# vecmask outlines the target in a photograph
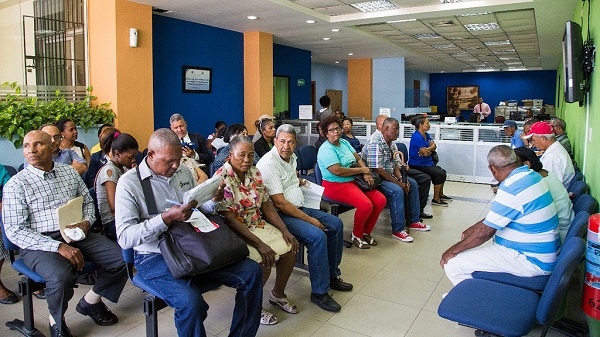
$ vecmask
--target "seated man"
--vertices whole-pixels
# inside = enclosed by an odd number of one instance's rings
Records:
[[[517,128],[517,125],[515,121],[511,120],[506,120],[503,125],[504,133],[505,131],[506,136],[511,137],[511,148],[513,149],[524,146],[524,143],[522,137],[521,139],[522,133],[522,131]]]
[[[300,184],[308,183],[303,179],[298,179],[296,169],[297,164],[294,152],[296,144],[296,132],[293,126],[285,123],[278,128],[274,142],[274,147],[261,158],[256,166],[260,171],[268,193],[289,231],[295,236],[297,240],[308,248],[308,263],[312,290],[311,301],[326,311],[336,312],[341,310],[341,306],[327,293],[331,289],[342,291],[351,291],[354,286],[345,282],[339,277],[341,273],[339,267],[342,258],[343,244],[343,223],[339,218],[319,210],[304,207],[304,199]]]
[[[117,302],[127,280],[126,268],[119,246],[105,237],[89,231],[94,220],[94,209],[93,202],[83,181],[72,167],[52,162],[51,138],[47,133],[35,130],[28,133],[24,139],[23,150],[29,166],[13,177],[4,188],[3,216],[6,233],[9,239],[21,248],[20,255],[26,265],[47,280],[45,293],[50,314],[49,321],[51,336],[72,336],[65,322],[64,317],[68,304],[74,293],[73,289],[78,271],[82,270],[85,258],[96,264],[100,269],[94,286],[78,303],[76,309],[79,313],[90,316],[96,324],[105,326],[117,323],[118,319],[100,299],[104,297],[113,302]],[[79,228],[85,235],[83,239],[66,244],[61,234],[56,213],[56,209],[70,200],[82,195],[84,199],[82,210],[84,221],[68,226],[73,229]]]
[[[175,132],[180,140],[180,146],[182,147],[183,155],[194,159],[201,164],[205,164],[203,169],[208,175],[208,166],[214,161],[214,154],[207,148],[205,137],[200,134],[187,133],[187,124],[182,115],[178,114],[173,114],[170,118],[170,129]]]
[[[405,164],[394,157],[398,151],[396,144],[393,142],[399,137],[399,122],[394,118],[386,118],[383,123],[381,132],[374,133],[368,140],[363,148],[362,154],[362,158],[366,165],[380,175],[382,179],[382,184],[377,188],[387,197],[387,203],[390,209],[392,232],[393,237],[404,242],[412,242],[413,239],[406,230],[405,193],[408,198],[408,217],[409,223],[408,228],[420,231],[430,231],[430,226],[421,223],[419,218],[420,212],[420,205],[419,194],[416,181],[410,177],[406,177],[406,183],[402,182],[401,166]]]
[[[550,274],[553,270],[561,243],[558,232],[558,218],[551,194],[541,176],[526,166],[521,166],[514,151],[508,145],[499,145],[492,148],[487,156],[489,167],[495,179],[500,183],[497,194],[485,219],[478,222],[463,232],[461,240],[443,253],[440,263],[450,281],[455,285],[466,279],[471,278],[474,271],[502,272],[524,277],[529,277]],[[493,237],[494,241],[490,244],[479,247]]]
[[[546,121],[541,121],[533,124],[525,138],[530,139],[536,148],[541,151],[544,151],[540,158],[544,168],[549,172],[553,172],[562,183],[565,188],[568,188],[575,174],[573,163],[567,151],[557,140],[553,132],[551,123]]]
[[[557,117],[553,117],[551,121],[552,128],[557,140],[565,149],[569,155],[572,161],[574,162],[574,156],[572,148],[570,141],[566,132],[566,122],[562,119]]]
[[[129,170],[121,177],[117,186],[115,205],[115,219],[118,242],[124,249],[135,248],[135,266],[139,276],[145,280],[169,306],[175,309],[174,319],[179,336],[207,336],[203,323],[207,316],[208,305],[203,299],[201,286],[204,281],[218,282],[237,289],[236,301],[229,336],[255,336],[259,326],[262,296],[261,270],[258,264],[248,258],[220,269],[203,274],[197,277],[177,279],[171,274],[158,247],[159,237],[175,221],[186,221],[192,214],[191,208],[196,205],[196,200],[181,206],[173,206],[165,200],[172,199],[182,202],[184,192],[198,185],[188,169],[179,165],[182,155],[180,138],[170,129],[159,129],[151,135],[148,145],[148,154],[137,168]],[[147,205],[137,172],[139,170],[141,179],[149,179],[155,197],[157,209],[161,214],[149,214]]]

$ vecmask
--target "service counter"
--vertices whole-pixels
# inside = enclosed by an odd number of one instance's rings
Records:
[[[454,124],[432,123],[429,133],[437,144],[440,161],[439,165],[448,171],[448,180],[481,183],[491,183],[495,181],[488,168],[487,155],[491,148],[500,144],[510,144],[510,138],[506,136],[500,124]],[[318,133],[316,127],[318,121],[291,120],[283,122],[294,126],[298,134],[298,146],[309,144],[313,146],[318,139]],[[375,122],[353,122],[353,134],[364,144],[369,136],[376,130]],[[415,129],[411,124],[401,122],[398,141],[409,147],[410,139]]]

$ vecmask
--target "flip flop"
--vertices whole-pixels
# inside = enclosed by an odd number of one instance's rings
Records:
[[[15,293],[11,291],[9,291],[9,293],[10,295],[2,299],[0,299],[0,303],[3,304],[14,304],[20,301],[19,300],[19,299]]]

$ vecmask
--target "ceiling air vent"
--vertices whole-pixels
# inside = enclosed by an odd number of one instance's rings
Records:
[[[447,27],[454,26],[456,25],[454,21],[449,19],[444,19],[446,20],[442,20],[430,22],[430,24],[434,27]]]

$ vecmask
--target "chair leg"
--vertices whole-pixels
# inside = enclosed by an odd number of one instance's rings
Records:
[[[145,298],[144,301],[144,313],[146,316],[146,337],[158,337],[158,311],[155,305],[155,301],[151,299]]]
[[[9,330],[16,330],[25,336],[30,337],[44,337],[44,334],[35,328],[34,323],[34,315],[32,293],[42,286],[24,277],[19,282],[19,292],[22,296],[24,316],[24,320],[15,319],[4,324],[11,329]]]
[[[305,259],[305,249],[303,244],[299,243],[299,249],[296,255],[296,258],[295,267],[308,271],[308,264],[306,264]]]

